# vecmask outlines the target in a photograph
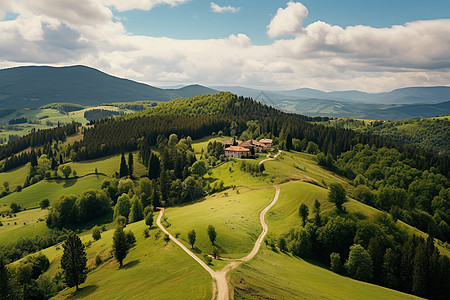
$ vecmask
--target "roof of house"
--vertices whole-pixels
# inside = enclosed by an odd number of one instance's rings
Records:
[[[241,143],[240,142],[239,146],[244,147],[252,147],[254,146],[253,143],[249,142],[251,141],[246,141]]]
[[[249,152],[250,150],[246,148],[238,146],[231,146],[227,148],[226,147],[225,151],[243,152]]]
[[[274,141],[271,139],[260,139],[260,141],[258,142],[263,143],[271,143]]]
[[[232,145],[233,143],[233,141],[226,141],[222,142],[222,145]]]

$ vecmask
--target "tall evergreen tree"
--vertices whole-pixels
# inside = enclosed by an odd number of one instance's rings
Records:
[[[113,252],[116,259],[119,263],[121,268],[123,265],[123,261],[127,255],[130,248],[130,246],[127,240],[127,238],[122,226],[118,226],[114,233],[113,238]]]
[[[422,297],[426,296],[427,288],[427,276],[428,260],[426,254],[426,247],[425,243],[421,243],[417,248],[413,263],[412,286],[412,293]]]
[[[37,167],[38,163],[37,158],[37,156],[34,150],[31,153],[30,159],[31,165],[31,167]]]
[[[10,278],[8,269],[7,268],[4,259],[2,255],[0,255],[0,299],[9,299],[9,278]]]
[[[285,146],[288,151],[292,149],[292,136],[290,132],[289,132],[286,137],[286,139]]]
[[[79,285],[85,282],[87,275],[87,269],[86,265],[87,261],[85,247],[81,240],[76,233],[70,232],[68,235],[66,240],[63,244],[64,252],[61,258],[61,266],[64,271],[64,278],[67,286],[71,287],[75,286],[77,292]]]
[[[131,177],[129,178],[133,178],[134,168],[134,166],[133,155],[131,151],[128,156],[128,175]]]
[[[122,151],[121,158],[119,173],[119,176],[120,178],[124,177],[128,175],[128,168],[127,166],[125,157],[123,152]]]
[[[151,179],[156,179],[160,176],[161,170],[161,164],[159,159],[157,155],[152,152],[150,154],[148,168],[148,177]]]
[[[143,212],[143,208],[140,200],[135,196],[131,201],[131,207],[130,212],[128,217],[128,221],[129,223],[133,223],[142,220],[144,217]]]
[[[302,221],[302,226],[305,227],[309,213],[309,209],[307,205],[303,203],[302,203],[299,208],[299,215]]]

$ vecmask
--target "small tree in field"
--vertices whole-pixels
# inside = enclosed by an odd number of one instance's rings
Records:
[[[216,241],[217,234],[214,226],[210,225],[209,224],[207,231],[207,233],[212,244],[214,245],[215,239]]]
[[[101,231],[99,227],[98,226],[94,226],[96,227],[93,227],[92,231],[92,235],[93,239],[97,241],[98,240],[101,238]]]
[[[145,223],[151,230],[151,228],[153,224],[153,212],[151,212],[147,214],[145,218]]]
[[[334,184],[330,184],[329,189],[328,199],[329,201],[334,203],[336,207],[339,211],[343,211],[343,204],[347,202],[348,200],[346,196],[346,192],[342,185],[338,183],[332,183]]]
[[[130,248],[130,246],[127,240],[127,237],[124,231],[122,226],[118,226],[114,233],[113,238],[113,252],[116,259],[119,263],[120,265],[120,269],[123,265],[123,261],[127,255]]]
[[[309,213],[309,209],[307,205],[303,203],[302,203],[299,208],[299,214],[302,220],[302,225],[303,227],[307,224],[306,223]]]
[[[64,166],[62,166],[61,165],[60,170],[65,178],[67,179],[72,172],[72,170],[70,166],[68,165]]]
[[[212,254],[215,260],[216,259],[220,256],[220,251],[216,246],[212,246]]]
[[[68,287],[72,287],[75,286],[77,292],[79,285],[85,282],[87,275],[86,271],[87,269],[86,265],[87,261],[85,247],[78,235],[71,231],[68,235],[66,240],[63,244],[64,252],[61,258],[61,266],[64,271],[65,281]]]
[[[191,243],[191,248],[193,248],[196,240],[196,234],[195,230],[193,230],[189,232],[188,234],[188,238],[190,245]]]

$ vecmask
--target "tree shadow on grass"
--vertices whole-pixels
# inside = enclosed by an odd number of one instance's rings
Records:
[[[138,260],[134,260],[127,263],[123,265],[121,269],[128,269],[133,267],[139,264],[140,263],[140,259],[136,259]]]
[[[72,179],[67,179],[63,185],[64,188],[67,188],[74,185],[77,182],[78,178],[70,178]]]
[[[88,285],[84,287],[80,288],[79,288],[78,292],[74,293],[76,292],[73,293],[68,297],[65,299],[76,299],[83,298],[90,295],[92,293],[99,288],[98,287],[98,286],[94,284],[95,285]]]

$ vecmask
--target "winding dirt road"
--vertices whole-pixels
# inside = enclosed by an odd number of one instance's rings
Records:
[[[251,252],[243,258],[234,260],[219,271],[214,271],[199,258],[165,229],[161,223],[161,219],[164,213],[164,208],[160,208],[160,213],[157,219],[157,225],[165,234],[169,235],[170,239],[173,241],[202,266],[205,270],[209,272],[213,279],[213,299],[220,300],[229,300],[229,292],[228,281],[226,276],[227,272],[237,267],[239,263],[247,261],[253,258],[257,253],[268,230],[268,226],[265,222],[265,215],[270,208],[277,202],[280,192],[280,186],[274,186],[276,192],[273,200],[260,214],[260,220],[263,230],[256,241],[254,246]],[[280,150],[279,153],[272,159],[276,158],[281,152]],[[265,162],[263,161],[259,163]]]
[[[282,150],[279,150],[277,154],[272,158],[270,158],[270,152],[267,156],[267,158],[261,161],[260,161],[258,165],[260,165],[267,161],[272,160],[273,160],[279,156],[281,154]]]

